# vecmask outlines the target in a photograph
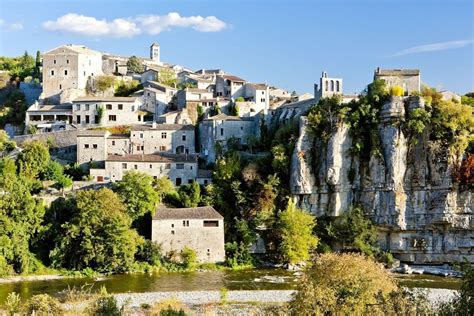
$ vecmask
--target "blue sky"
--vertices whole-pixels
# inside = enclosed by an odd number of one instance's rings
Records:
[[[377,66],[391,68],[420,68],[423,82],[440,89],[449,89],[463,94],[474,89],[473,50],[474,28],[474,9],[472,0],[427,0],[385,1],[381,0],[283,1],[202,1],[198,0],[176,1],[102,1],[96,0],[42,1],[0,0],[0,55],[14,56],[22,54],[26,50],[33,54],[37,49],[45,51],[65,43],[84,44],[94,49],[124,55],[147,56],[149,44],[154,41],[160,42],[163,61],[187,66],[193,69],[206,68],[220,68],[253,82],[264,82],[300,92],[312,92],[313,86],[319,79],[322,70],[327,70],[330,76],[343,77],[345,93],[359,92],[370,81]],[[179,14],[170,16],[171,11]]]

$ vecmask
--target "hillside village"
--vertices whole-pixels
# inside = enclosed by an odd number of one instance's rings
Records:
[[[407,206],[398,200],[399,195],[408,200],[412,189],[403,185],[400,174],[404,174],[406,150],[397,121],[410,120],[412,111],[425,111],[425,100],[436,97],[436,102],[461,102],[461,97],[450,91],[433,92],[422,85],[419,69],[374,69],[374,82],[362,94],[344,94],[343,78],[336,78],[323,71],[312,94],[298,95],[264,83],[253,83],[220,69],[201,69],[194,71],[183,66],[168,64],[160,59],[160,44],[152,43],[149,58],[118,56],[93,50],[84,46],[67,44],[41,54],[41,84],[22,82],[20,88],[30,102],[26,111],[24,126],[13,139],[21,148],[34,141],[47,142],[52,160],[78,169],[83,176],[72,183],[73,190],[107,187],[118,188],[130,172],[148,176],[156,182],[166,178],[184,197],[198,192],[198,201],[191,203],[175,200],[158,206],[146,228],[146,235],[169,252],[180,251],[192,246],[201,262],[222,262],[226,260],[224,252],[224,236],[254,254],[279,253],[275,245],[279,237],[272,236],[272,229],[278,222],[279,203],[290,207],[293,199],[297,205],[322,218],[326,216],[337,218],[360,206],[381,227],[390,227],[387,235],[382,228],[378,242],[384,246],[375,252],[379,256],[395,256],[403,261],[415,263],[439,263],[460,260],[473,248],[467,240],[472,237],[472,231],[455,229],[453,238],[459,241],[448,250],[440,250],[439,242],[425,225],[411,224],[411,212],[426,213],[426,207],[417,209],[416,203],[437,203],[424,200]],[[472,203],[466,187],[459,187],[458,204],[440,208],[441,213],[449,209],[465,229],[472,215]],[[440,194],[438,200],[454,198],[446,195],[452,183],[445,182],[444,187],[421,185],[421,189]],[[372,143],[364,155],[363,142],[355,152],[354,144],[360,136],[366,144],[373,133],[378,133],[382,144]],[[376,180],[374,174],[365,174],[364,164],[369,160],[383,168]],[[377,106],[375,120],[370,124],[369,113],[359,112],[370,97],[369,106]],[[241,240],[246,234],[240,229],[243,222],[252,233],[252,240]],[[64,188],[48,199],[52,200],[64,194]],[[240,203],[238,194],[249,194]],[[468,156],[460,156],[464,166]],[[407,131],[407,137],[420,137]],[[427,241],[433,245],[427,253]],[[237,256],[239,249],[229,250]],[[320,151],[321,156],[314,155],[314,150]],[[225,196],[232,193],[231,198],[228,202]],[[174,203],[174,213],[168,206]],[[439,218],[431,223],[438,226]],[[345,118],[346,111],[353,114]]]

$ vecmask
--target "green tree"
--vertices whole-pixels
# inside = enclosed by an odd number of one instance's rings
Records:
[[[176,87],[177,82],[177,78],[175,73],[172,69],[166,68],[161,68],[159,74],[159,82],[165,85],[172,87]]]
[[[8,152],[12,150],[16,147],[16,143],[10,139],[8,135],[4,130],[0,130],[0,157],[4,154],[2,153]]]
[[[201,201],[201,194],[200,185],[195,181],[194,180],[191,184],[182,185],[178,188],[178,192],[180,200],[181,206],[184,207],[197,207]]]
[[[3,261],[17,273],[30,273],[30,261],[31,255],[29,249],[32,238],[40,229],[44,214],[44,208],[42,202],[33,198],[30,193],[28,183],[21,176],[17,176],[15,162],[10,159],[2,159],[0,162],[0,261]]]
[[[76,270],[82,270],[89,267],[100,272],[125,272],[130,270],[134,262],[134,257],[137,250],[137,246],[143,242],[135,230],[130,229],[131,219],[126,213],[125,207],[115,193],[108,189],[103,188],[99,190],[83,190],[78,192],[75,199],[71,217],[62,227],[63,232],[58,238],[54,249],[51,253],[53,266]]]
[[[367,308],[378,305],[381,299],[386,298],[398,288],[388,273],[381,265],[362,255],[354,254],[335,254],[329,253],[317,257],[312,263],[311,268],[307,269],[302,279],[299,283],[290,306],[291,315],[360,315],[371,314]]]
[[[51,160],[42,173],[42,177],[47,180],[51,180],[56,181],[59,177],[63,175],[64,171],[64,167],[59,163],[55,161]]]
[[[153,184],[154,190],[157,192],[158,196],[158,201],[159,203],[163,203],[168,195],[177,195],[177,192],[172,181],[168,178],[166,177],[162,177],[160,178],[154,179]]]
[[[50,161],[50,156],[49,151],[46,145],[39,141],[34,141],[26,143],[23,147],[23,149],[18,156],[17,163],[19,169],[19,173],[24,176],[30,179],[36,179],[41,172],[45,170],[48,165]]]
[[[56,178],[56,183],[57,187],[63,191],[65,191],[63,190],[70,187],[74,184],[73,183],[72,177],[67,175],[62,174]]]
[[[39,50],[38,49],[36,53],[35,68],[35,75],[34,73],[35,78],[41,78],[41,54]]]
[[[318,238],[313,233],[314,226],[316,221],[314,216],[303,210],[297,208],[294,201],[290,200],[287,207],[280,215],[280,221],[279,225],[281,233],[281,243],[280,247],[284,260],[289,263],[293,264],[308,260],[310,256],[310,251],[316,247],[318,243]]]
[[[143,73],[144,69],[143,65],[141,61],[138,57],[134,56],[131,56],[128,60],[126,64],[127,68],[127,71],[130,73],[134,73],[139,74]]]
[[[185,246],[181,252],[180,256],[181,256],[182,263],[184,264],[185,268],[190,269],[194,268],[198,262],[197,257],[196,251],[186,246]]]
[[[153,213],[160,197],[153,187],[153,178],[145,173],[134,171],[127,171],[123,177],[122,181],[117,182],[114,189],[126,207],[126,212],[131,219],[135,220],[143,216],[147,213]]]

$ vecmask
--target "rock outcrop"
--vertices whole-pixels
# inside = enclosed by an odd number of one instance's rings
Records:
[[[300,135],[293,154],[290,186],[300,206],[319,216],[339,216],[350,209],[351,205],[361,204],[379,228],[379,244],[385,249],[393,253],[395,257],[405,262],[418,263],[441,263],[461,261],[465,258],[474,263],[474,231],[473,210],[474,202],[472,189],[460,185],[453,180],[453,168],[448,149],[435,142],[428,140],[428,135],[420,135],[414,143],[406,137],[401,126],[407,111],[424,107],[423,99],[416,97],[405,98],[393,97],[389,102],[385,103],[380,113],[378,132],[380,140],[380,155],[373,155],[364,160],[351,154],[352,141],[349,127],[342,123],[335,129],[328,141],[324,143],[311,133],[305,117],[300,117]]]

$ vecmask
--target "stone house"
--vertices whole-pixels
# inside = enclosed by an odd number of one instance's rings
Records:
[[[186,107],[188,102],[194,102],[202,100],[212,99],[214,94],[210,91],[204,89],[192,88],[187,88],[183,90],[179,90],[177,93],[177,101],[178,109],[182,109]]]
[[[26,112],[25,117],[25,126],[36,126],[40,132],[51,131],[55,130],[54,125],[65,129],[67,124],[70,124],[72,121],[72,108],[70,104],[56,105],[41,105],[37,102],[36,102],[30,106]]]
[[[194,126],[190,125],[168,124],[153,124],[151,125],[144,125],[132,126],[130,129],[130,134],[111,134],[110,132],[102,130],[87,130],[79,131],[77,137],[77,162],[84,167],[91,162],[95,162],[102,166],[109,155],[138,155],[143,154],[148,155],[157,153],[182,154],[195,154],[195,135]]]
[[[216,85],[215,92],[216,96],[222,96],[230,98],[235,99],[239,97],[243,97],[245,93],[245,89],[244,85],[246,81],[236,76],[228,75],[217,75],[216,78]]]
[[[131,149],[133,154],[151,154],[159,152],[166,152],[180,154],[195,154],[195,130],[193,125],[167,124],[154,124],[152,125],[142,125],[132,127],[130,133]]]
[[[225,261],[224,218],[213,207],[209,206],[204,207],[184,208],[170,208],[158,207],[152,221],[152,241],[160,245],[165,253],[175,252],[179,253],[186,247],[193,249],[196,253],[197,259],[200,263],[220,263]]]
[[[168,112],[158,117],[157,116],[156,122],[160,124],[179,124],[186,125],[194,123],[195,121],[188,112],[188,108],[187,110],[186,108],[179,111],[174,111]]]
[[[258,130],[259,120],[255,117],[241,117],[231,116],[221,113],[221,114],[204,119],[201,123],[199,129],[199,137],[201,146],[200,151],[201,158],[205,159],[207,163],[211,163],[215,161],[216,157],[216,146],[222,146],[222,149],[225,150],[229,139],[233,138],[241,145],[246,145],[249,137],[258,135]]]
[[[403,88],[406,96],[410,95],[413,92],[421,92],[421,85],[420,70],[416,69],[381,69],[379,66],[374,72],[374,79],[383,79],[386,83],[388,89],[396,85]]]
[[[73,116],[72,123],[82,127],[101,126],[115,126],[122,125],[143,124],[150,117],[150,113],[141,109],[142,104],[140,99],[136,97],[95,97],[81,97],[74,99],[72,107]],[[99,108],[103,108],[103,114],[102,118],[99,117]]]
[[[122,180],[125,173],[129,171],[136,171],[145,173],[155,178],[167,177],[177,186],[182,184],[191,183],[197,180],[198,170],[198,159],[197,155],[176,154],[162,153],[154,154],[108,155],[103,168],[90,168],[90,174],[97,182],[108,181],[114,182]]]
[[[253,116],[262,111],[265,114],[267,114],[269,107],[269,87],[265,84],[260,84],[246,83],[244,86],[245,89],[243,97],[246,102],[235,102],[239,107],[239,116],[248,117]]]
[[[76,90],[85,90],[88,79],[102,74],[102,54],[98,52],[81,45],[64,45],[46,52],[42,55],[43,61],[42,65],[43,77],[43,92],[42,97],[46,99],[54,99],[59,100],[59,96],[63,91],[71,89]]]

